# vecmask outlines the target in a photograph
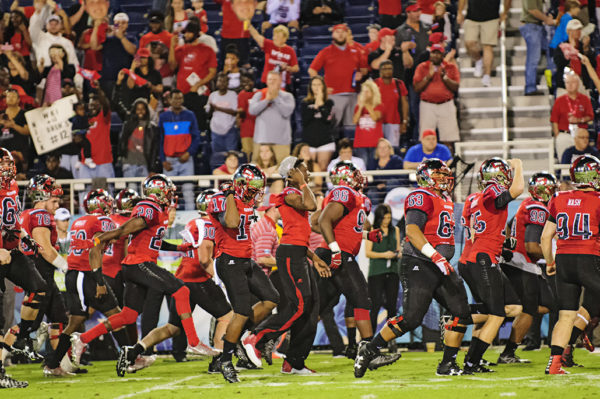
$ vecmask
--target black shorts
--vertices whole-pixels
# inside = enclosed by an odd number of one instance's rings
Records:
[[[28,293],[42,292],[46,290],[47,288],[46,282],[37,269],[33,260],[18,250],[11,250],[11,262],[6,265],[0,265],[0,281],[4,281],[4,278],[6,278],[18,286],[22,288]]]
[[[41,303],[40,310],[38,313],[33,329],[37,329],[42,321],[44,316],[46,316],[48,323],[62,323],[66,326],[68,319],[65,304],[62,296],[53,278],[46,281],[47,290],[45,292],[45,296]]]
[[[125,285],[123,306],[134,310],[140,314],[143,312],[145,299],[147,290],[150,288],[168,295],[172,295],[182,287],[184,283],[167,270],[160,267],[155,263],[151,262],[145,262],[143,263],[130,265],[124,264],[122,270]]]
[[[339,292],[341,292],[346,298],[348,309],[361,309],[370,310],[371,306],[368,290],[367,281],[358,264],[355,256],[346,252],[342,252],[342,263],[339,268],[332,270],[332,275],[331,279]]]
[[[471,273],[468,265],[463,263],[458,263],[458,271],[460,276],[467,285],[468,286],[472,296],[475,303],[482,303],[482,301],[478,294],[473,287],[476,287],[476,281],[473,275],[475,273]]]
[[[224,253],[216,260],[216,270],[219,277],[224,283],[230,301],[234,312],[243,316],[250,316],[252,311],[252,293],[261,301],[279,302],[279,294],[262,269],[254,262],[249,258],[237,258]]]
[[[123,308],[124,288],[124,283],[122,271],[119,271],[114,278],[103,274],[104,279],[106,283],[111,289],[117,300],[119,307]]]
[[[486,253],[478,253],[476,259],[478,263],[468,263],[466,269],[468,274],[470,274],[470,278],[466,280],[472,292],[475,292],[477,296],[486,307],[488,314],[502,317],[506,316],[504,306],[509,305],[522,304],[518,296],[509,281],[507,276],[501,270],[500,265],[492,263],[491,258]]]
[[[200,307],[217,319],[221,318],[231,311],[231,307],[226,298],[221,288],[217,286],[213,280],[210,279],[204,282],[184,282],[190,291],[190,307],[193,311],[196,305]],[[169,308],[170,313],[168,323],[181,328],[181,320],[178,314],[175,304],[175,300],[171,298]]]
[[[556,276],[556,283],[557,289],[559,310],[579,310],[579,305],[582,286],[585,287],[586,295],[591,295],[591,298],[600,298],[600,256],[579,254],[558,254],[555,259],[557,271]]]
[[[88,316],[90,307],[104,314],[109,311],[118,308],[118,302],[110,287],[107,284],[107,294],[99,298],[96,297],[96,291],[97,285],[91,271],[85,271],[69,270],[65,277],[65,281],[66,291],[69,298],[69,311],[71,315],[78,316]]]
[[[531,273],[507,264],[501,264],[502,271],[507,276],[510,283],[520,300],[523,307],[523,312],[532,315],[538,314],[538,307],[540,304],[541,296],[540,285],[538,279],[538,275]]]

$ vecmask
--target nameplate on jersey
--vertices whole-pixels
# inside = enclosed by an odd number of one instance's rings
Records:
[[[581,205],[582,200],[580,199],[568,199],[567,206],[569,206],[580,207]]]

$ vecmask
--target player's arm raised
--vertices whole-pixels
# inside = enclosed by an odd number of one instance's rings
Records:
[[[315,211],[317,208],[317,203],[314,194],[307,184],[301,171],[296,168],[289,170],[289,179],[300,187],[302,194],[291,193],[285,196],[284,200],[286,204],[300,211]]]
[[[510,194],[513,199],[517,198],[517,197],[523,193],[525,185],[524,178],[523,179],[522,161],[519,159],[511,159],[508,161],[510,165],[514,170],[514,175],[512,183],[509,189]]]
[[[219,215],[220,221],[226,228],[237,228],[240,223],[240,218],[235,199],[233,191],[229,191],[226,195],[226,208],[224,212]]]

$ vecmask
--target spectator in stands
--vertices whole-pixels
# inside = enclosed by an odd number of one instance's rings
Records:
[[[241,84],[242,90],[238,95],[238,109],[237,124],[240,130],[241,146],[242,151],[246,154],[247,159],[250,160],[251,158],[253,147],[253,139],[255,127],[255,122],[256,116],[249,113],[248,109],[250,100],[254,95],[256,91],[254,87],[254,76],[248,73],[243,73],[241,79]]]
[[[455,95],[458,91],[460,78],[458,69],[455,64],[443,61],[444,47],[439,44],[433,44],[430,49],[430,60],[417,65],[414,76],[414,88],[421,98],[419,113],[425,117],[420,118],[420,131],[437,128],[440,133],[440,141],[452,148],[453,143],[459,140],[459,131],[454,100]]]
[[[192,0],[191,3],[194,15],[197,17],[200,23],[202,33],[208,33],[208,18],[206,10],[203,9],[204,4],[204,0]]]
[[[368,60],[369,64],[372,69],[371,76],[375,78],[379,77],[380,73],[379,69],[382,62],[389,60],[393,63],[393,67],[394,77],[398,79],[404,79],[404,72],[403,53],[402,48],[407,48],[411,42],[406,42],[396,48],[395,37],[396,31],[387,28],[383,28],[378,32],[380,47],[368,54]]]
[[[73,179],[73,174],[68,170],[60,166],[61,160],[61,154],[56,152],[47,155],[45,161],[45,168],[42,173],[44,173],[56,179]]]
[[[364,162],[361,158],[353,156],[353,146],[351,141],[347,138],[343,138],[338,141],[338,157],[332,160],[327,167],[327,171],[331,171],[339,161],[351,161],[356,167],[362,171],[366,171],[366,166]]]
[[[5,51],[4,53],[7,59],[7,64],[9,71],[11,85],[18,85],[30,96],[35,97],[36,93],[35,85],[37,76],[31,68],[30,61],[26,61],[20,53],[15,51]]]
[[[169,99],[170,103],[170,108],[162,112],[159,117],[159,127],[161,136],[159,154],[163,165],[164,173],[168,176],[190,176],[194,174],[194,165],[193,158],[196,154],[198,150],[200,142],[200,134],[194,113],[183,107],[184,99],[183,93],[180,90],[176,89],[172,91]],[[185,210],[194,210],[194,199],[193,184],[189,183],[184,183],[182,188],[185,204]]]
[[[303,25],[315,26],[320,25],[329,25],[338,24],[343,22],[343,14],[340,5],[334,0],[307,0],[302,7],[302,21]]]
[[[247,27],[251,23],[247,20],[243,21],[238,18],[233,8],[233,2],[236,0],[213,0],[222,6],[222,10],[223,22],[221,30],[221,39],[220,46],[221,50],[219,64],[222,65],[224,61],[224,51],[230,44],[234,44],[237,48],[239,52],[240,60],[242,67],[246,68],[250,68],[249,59],[249,53],[250,45],[249,40],[250,34]]]
[[[586,70],[582,68],[581,61],[578,54],[571,54],[569,58],[566,57],[565,52],[564,53],[560,47],[553,52],[553,58],[556,65],[556,72],[554,76],[554,80],[558,89],[555,95],[559,96],[564,93],[564,82],[565,68],[569,67],[569,69],[581,77],[586,88],[592,88],[592,83]],[[576,19],[572,19],[567,25],[568,43],[572,48],[576,50],[581,54],[587,56],[594,64],[595,60],[593,50],[590,45],[590,35],[582,36],[582,32],[583,26],[580,21]]]
[[[367,165],[368,170],[394,170],[403,169],[403,161],[401,157],[394,154],[394,150],[392,145],[386,138],[379,138],[374,156]],[[373,182],[369,184],[368,191],[368,195],[374,205],[383,202],[386,194],[392,189],[398,186],[401,182],[402,177],[397,175],[384,175],[382,176],[374,176]]]
[[[434,9],[433,20],[431,26],[431,33],[440,33],[444,35],[449,38],[452,36],[452,24],[450,18],[450,14],[446,8],[446,3],[438,0],[434,4]]]
[[[259,166],[264,173],[268,177],[277,172],[278,163],[275,154],[273,146],[267,144],[259,145],[257,152],[258,156],[255,162],[257,166]]]
[[[334,104],[332,100],[328,98],[327,89],[324,79],[320,75],[316,75],[311,78],[308,88],[308,92],[301,104],[302,126],[302,138],[310,147],[310,151],[313,160],[317,160],[320,170],[325,170],[335,150],[335,137],[336,133],[334,129],[332,112]]]
[[[573,145],[573,138],[577,128],[587,129],[588,123],[593,120],[594,114],[591,101],[589,97],[579,92],[580,79],[577,74],[571,72],[565,76],[564,80],[567,93],[558,97],[553,106],[550,119],[555,140],[556,151],[558,159],[562,159],[562,154],[567,147]]]
[[[182,33],[186,26],[189,21],[188,16],[188,11],[184,7],[184,0],[171,0],[167,16],[165,18],[165,26],[166,30],[176,35]]]
[[[500,15],[499,10],[500,0],[460,0],[458,6],[457,23],[464,26],[465,47],[474,64],[474,77],[482,77],[482,85],[487,87],[491,85],[491,74],[494,56],[493,48],[497,45],[498,39],[498,35],[499,23],[505,20],[509,9],[511,0],[504,0],[504,12]],[[467,13],[465,19],[464,12],[464,8],[468,1]]]
[[[353,125],[353,112],[356,101],[356,94],[355,87],[367,73],[367,66],[358,50],[348,46],[348,27],[342,23],[333,27],[333,43],[320,51],[312,62],[308,70],[310,77],[317,75],[319,71],[323,68],[325,82],[334,105],[333,112],[336,126],[340,124],[349,128]]]
[[[378,0],[378,4],[379,22],[382,27],[393,29],[401,25],[402,21],[401,15],[402,13],[402,2],[395,0]]]
[[[32,160],[30,133],[25,117],[25,113],[20,106],[20,97],[17,89],[9,88],[4,91],[4,94],[7,107],[0,116],[0,125],[2,133],[0,137],[0,146],[12,152],[18,152],[24,161],[24,168],[26,171]]]
[[[369,43],[368,43],[364,46],[365,48],[369,53],[374,51],[378,49],[380,45],[378,34],[381,29],[381,25],[377,24],[374,23],[367,26],[367,31],[369,39]]]
[[[358,98],[353,117],[353,122],[356,126],[354,141],[354,146],[357,156],[361,158],[368,164],[374,158],[375,150],[378,140],[383,137],[382,119],[384,107],[381,101],[381,95],[378,86],[370,79],[362,84],[361,91]]]
[[[30,65],[29,58],[31,53],[32,43],[29,31],[29,25],[28,20],[24,13],[18,10],[12,10],[10,16],[10,21],[8,25],[4,30],[3,37],[9,44],[13,46],[13,51],[18,52],[23,57],[28,60],[28,64]]]
[[[277,231],[277,223],[280,218],[280,214],[276,204],[277,195],[270,193],[268,201],[263,201],[263,205],[257,209],[265,214],[256,222],[252,225],[250,231],[252,244],[252,258],[263,270],[268,276],[273,268],[277,266],[275,256],[276,251],[279,244],[279,239]]]
[[[62,36],[63,22],[62,18],[67,19],[66,15],[62,9],[56,14],[50,16],[45,20],[46,32],[42,30],[43,24],[42,19],[42,14],[41,10],[36,10],[30,20],[29,29],[35,55],[35,57],[38,61],[43,59],[45,67],[51,66],[51,61],[48,56],[51,45],[58,45],[63,48],[67,55],[68,63],[77,66],[79,65],[74,46],[72,42],[66,38]]]
[[[256,160],[258,156],[258,148],[260,144],[269,144],[273,146],[277,164],[290,154],[291,136],[291,116],[295,107],[295,101],[292,94],[281,90],[281,74],[275,70],[271,70],[267,76],[267,87],[264,89],[255,93],[249,103],[249,113],[256,116],[255,130],[254,134],[253,159]]]
[[[584,128],[577,128],[574,138],[574,146],[566,148],[561,157],[561,164],[570,164],[579,156],[587,154],[592,155],[597,157],[600,156],[599,151],[595,148],[589,145],[589,132]]]
[[[296,145],[292,151],[291,155],[299,159],[303,160],[307,167],[308,172],[321,172],[323,169],[320,168],[319,164],[315,161],[312,153],[309,144],[303,142]],[[309,186],[313,192],[321,192],[322,188],[323,181],[323,177],[319,176],[313,176],[309,183],[308,181]]]
[[[113,18],[113,25],[108,28],[102,50],[103,55],[102,60],[102,76],[100,79],[100,84],[104,92],[112,95],[119,71],[130,66],[136,53],[138,40],[135,34],[127,32],[129,20],[128,14],[122,12],[117,14]]]
[[[223,69],[223,71],[226,75],[228,79],[228,88],[235,91],[237,94],[241,89],[241,70],[239,66],[239,54],[236,47],[234,45],[230,45],[226,50],[225,59]]]
[[[237,169],[239,165],[238,151],[231,150],[226,153],[223,165],[222,165],[213,171],[213,175],[233,175]]]
[[[49,48],[49,52],[47,56],[51,61],[50,66],[45,66],[46,64],[44,58],[39,59],[38,70],[42,78],[46,78],[43,100],[43,104],[46,106],[51,104],[62,97],[61,86],[62,79],[73,79],[76,72],[75,66],[69,63],[68,60],[67,54],[62,46],[54,44]]]
[[[407,133],[408,125],[409,111],[408,92],[403,81],[393,77],[395,64],[389,60],[384,60],[379,67],[381,77],[375,80],[381,94],[382,103],[384,107],[383,118],[383,132],[384,136],[391,144],[394,148],[398,148],[400,144],[400,136]]]
[[[433,19],[435,11],[435,7],[434,5],[438,0],[417,0],[417,3],[421,10],[420,20],[425,24],[431,26],[433,23]]]
[[[207,102],[209,90],[208,85],[216,74],[217,62],[215,53],[212,48],[204,44],[198,42],[200,31],[200,27],[197,22],[193,21],[186,26],[184,34],[185,44],[176,48],[178,38],[175,34],[172,38],[169,54],[169,65],[172,71],[178,68],[177,79],[177,87],[185,96],[185,105],[189,110],[193,111],[197,119],[199,128],[205,130],[207,120],[204,108]]]
[[[273,29],[273,40],[268,39],[261,35],[254,27],[250,26],[249,30],[252,37],[263,51],[265,55],[265,59],[263,71],[261,78],[262,83],[266,83],[267,73],[272,70],[277,70],[281,73],[283,88],[291,83],[291,76],[299,71],[299,67],[295,50],[290,46],[285,43],[289,37],[289,31],[287,27],[283,25],[279,25]]]
[[[132,112],[122,112],[126,110],[121,109],[119,113],[124,122],[119,138],[118,149],[118,155],[122,162],[123,168],[123,177],[131,177],[148,176],[150,172],[160,171],[160,168],[155,165],[158,155],[159,140],[160,134],[157,126],[153,121],[150,108],[145,98],[139,98],[132,104]],[[133,184],[132,189],[137,189],[137,184]]]
[[[237,116],[238,101],[237,94],[232,90],[228,90],[228,77],[224,72],[220,72],[217,76],[216,83],[217,90],[210,94],[206,108],[207,113],[211,116],[210,120],[211,140],[212,153],[224,152],[238,149],[239,145],[239,133],[235,125],[236,116]]]
[[[541,56],[542,50],[547,47],[547,42],[545,30],[543,24],[551,26],[555,24],[554,18],[550,15],[546,15],[543,11],[543,0],[525,0],[523,3],[523,8],[520,31],[526,43],[527,48],[525,78],[525,95],[538,95],[543,93],[537,90],[537,69]]]
[[[171,43],[172,34],[164,29],[164,14],[157,10],[153,10],[148,13],[149,32],[145,34],[140,38],[139,45],[140,48],[146,48],[151,42],[158,41],[164,44],[168,48],[170,47]]]
[[[113,157],[110,139],[111,113],[109,101],[101,89],[98,88],[90,94],[88,103],[89,129],[86,136],[91,144],[91,151],[92,159],[96,166],[95,168],[91,168],[84,164],[80,167],[79,178],[93,178],[102,177],[107,178],[115,176],[113,166]]]
[[[141,48],[137,51],[129,69],[130,73],[128,74],[126,79],[119,79],[121,72],[119,71],[117,79],[117,86],[124,91],[124,97],[127,104],[132,104],[137,98],[143,98],[150,102],[150,96],[153,95],[158,98],[162,95],[163,87],[162,78],[159,72],[155,68],[153,59],[150,52],[147,48]],[[127,83],[123,86],[123,82]]]
[[[453,157],[449,149],[445,145],[437,143],[437,136],[435,130],[425,130],[422,135],[421,142],[409,148],[404,158],[404,163],[403,165],[405,169],[416,169],[424,159],[437,158],[447,163],[451,161]]]
[[[570,21],[578,16],[581,10],[581,5],[579,1],[575,0],[566,0],[564,6],[564,13],[560,19],[551,41],[549,45],[550,49],[556,50],[558,46],[561,43],[568,41],[567,25]]]
[[[263,32],[275,25],[281,24],[285,24],[290,28],[299,29],[299,25],[301,0],[266,0],[266,13],[269,17],[268,21],[264,21],[261,27]]]
[[[92,26],[84,31],[78,42],[78,49],[84,50],[83,67],[84,68],[101,72],[103,64],[102,55],[103,44],[106,39],[108,24],[105,19],[94,19],[92,22]]]

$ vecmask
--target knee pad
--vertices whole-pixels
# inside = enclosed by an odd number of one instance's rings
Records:
[[[403,328],[404,323],[405,324],[403,316],[396,316],[396,317],[389,319],[388,320],[386,324],[389,327],[396,337],[401,337],[404,333],[404,331],[408,331]]]
[[[365,320],[370,320],[370,313],[368,309],[355,308],[353,313],[356,321]]]
[[[175,293],[171,294],[175,301],[176,310],[179,316],[186,313],[191,313],[190,301],[189,300],[190,292],[188,287],[184,285],[184,286],[180,287]]]

